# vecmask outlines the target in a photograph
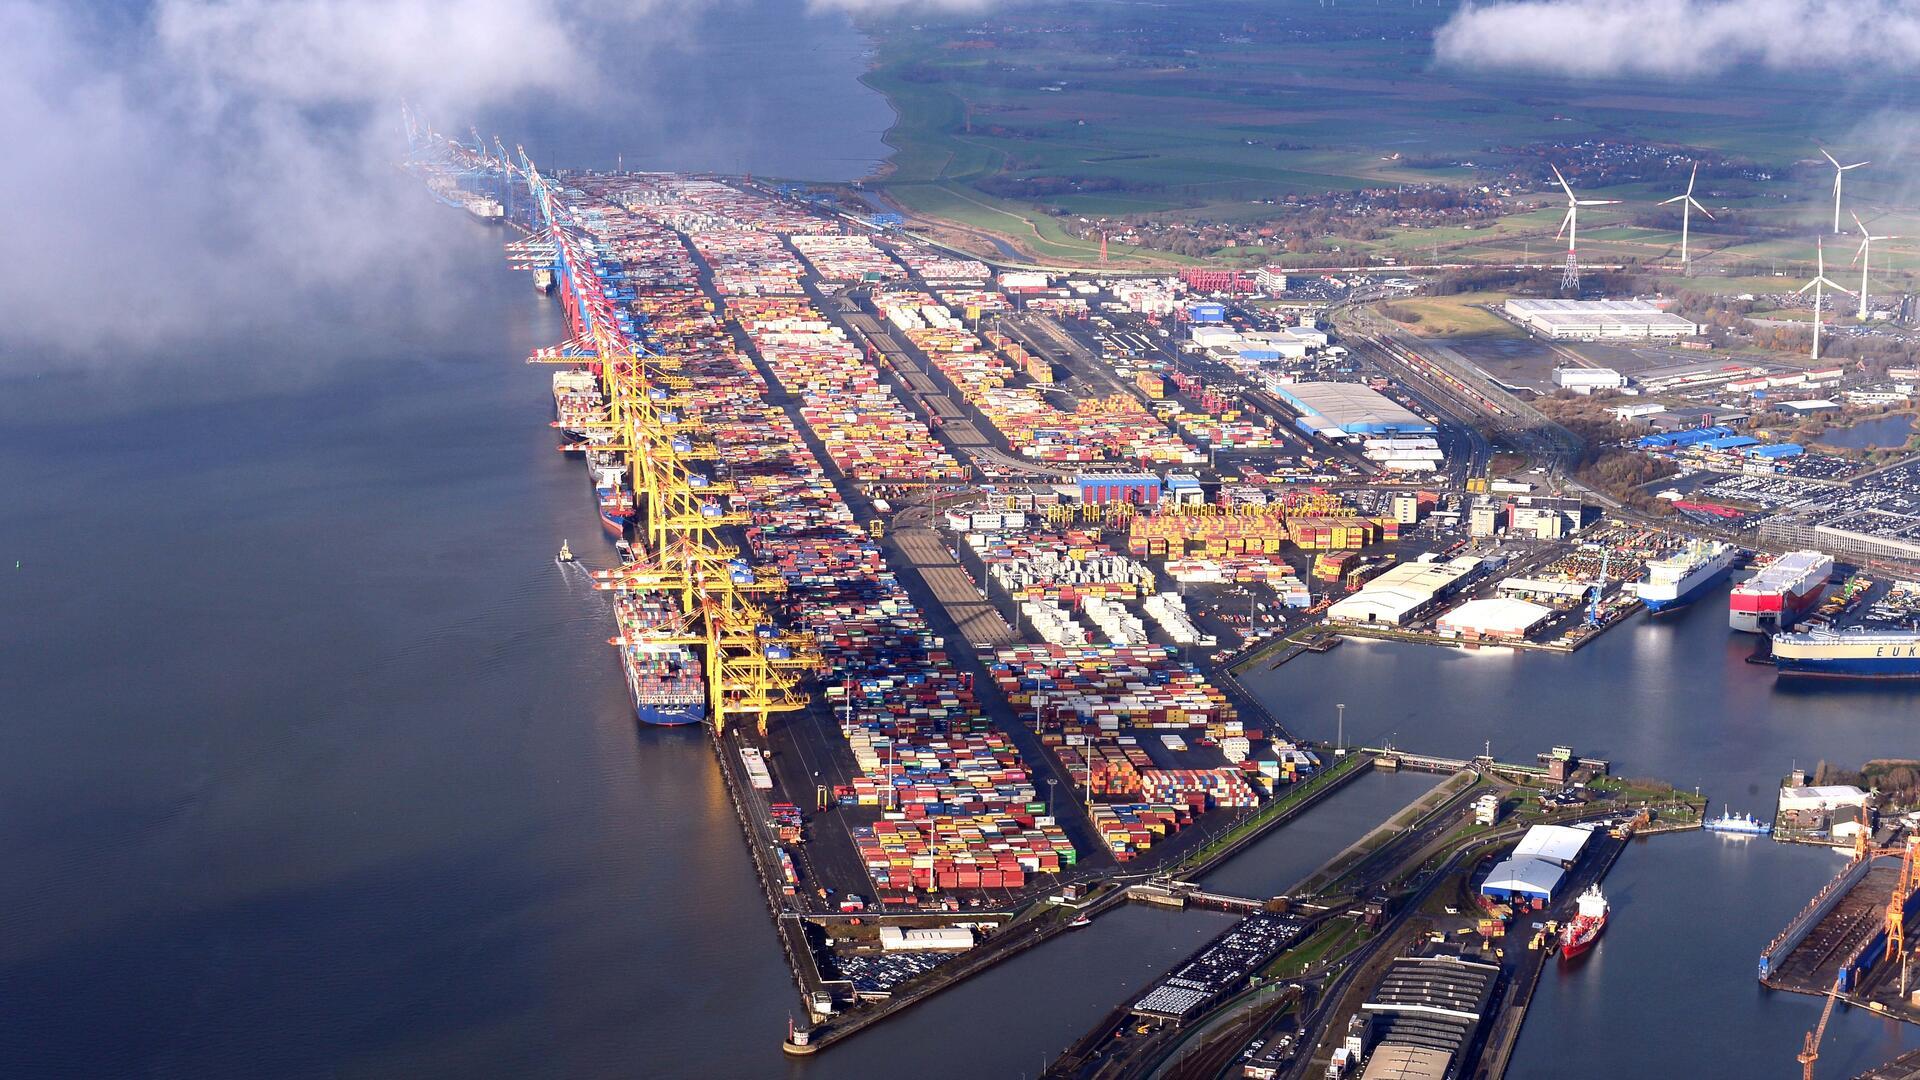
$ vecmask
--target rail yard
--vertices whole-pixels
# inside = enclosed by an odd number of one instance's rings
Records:
[[[1566,481],[1567,434],[1463,359],[1346,321],[1330,299],[1321,314],[1353,331],[1329,334],[1317,316],[1221,302],[1180,281],[1000,270],[794,192],[738,179],[646,173],[547,175],[520,153],[439,139],[412,164],[446,190],[466,190],[520,232],[508,256],[565,309],[571,338],[528,358],[552,368],[558,450],[582,458],[610,543],[566,550],[616,602],[612,642],[640,723],[701,723],[710,731],[804,1005],[782,1044],[790,1054],[814,1054],[955,982],[1129,900],[1226,907],[1248,917],[1068,1051],[1056,1075],[1143,1076],[1172,1052],[1261,1057],[1278,1076],[1361,1059],[1358,1001],[1397,964],[1465,964],[1491,974],[1452,1065],[1498,1076],[1575,884],[1597,883],[1630,835],[1699,825],[1699,798],[1607,787],[1606,766],[1559,749],[1523,766],[1307,742],[1242,687],[1234,673],[1362,635],[1459,647],[1572,651],[1634,613],[1684,602],[1735,562],[1734,548]],[[1294,897],[1216,896],[1191,881],[1367,768],[1429,768],[1454,778]],[[1571,825],[1591,836],[1538,894],[1501,885],[1503,845]],[[1711,492],[1790,510],[1804,493],[1751,479]],[[1883,473],[1877,502],[1836,503],[1821,524],[1901,502],[1905,473]],[[1525,463],[1494,475],[1497,452]]]

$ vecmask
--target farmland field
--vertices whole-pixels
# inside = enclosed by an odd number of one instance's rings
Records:
[[[887,137],[896,154],[874,185],[908,214],[951,222],[1028,257],[1065,263],[1098,259],[1098,237],[1157,222],[1210,228],[1284,221],[1295,205],[1333,193],[1424,185],[1501,189],[1500,207],[1471,228],[1394,225],[1304,245],[1317,261],[1482,261],[1552,265],[1561,257],[1559,195],[1537,183],[1545,161],[1573,163],[1579,143],[1642,147],[1661,159],[1647,177],[1609,187],[1576,179],[1587,196],[1622,199],[1623,205],[1592,208],[1582,219],[1582,256],[1593,263],[1679,264],[1678,219],[1653,207],[1683,186],[1686,162],[1697,155],[1722,164],[1702,177],[1701,197],[1721,221],[1694,217],[1690,248],[1702,288],[1720,274],[1812,262],[1806,241],[1832,213],[1817,140],[1860,131],[1841,144],[1876,157],[1876,167],[1848,176],[1848,202],[1882,232],[1920,234],[1902,145],[1874,146],[1860,112],[1916,96],[1916,78],[1810,98],[1786,76],[1744,69],[1710,80],[1560,78],[1444,68],[1432,59],[1432,31],[1455,10],[1449,5],[1341,8],[1294,0],[1261,3],[1173,0],[1155,5],[1038,4],[970,14],[927,11],[865,20],[878,52],[867,82],[888,96],[899,118]],[[1254,238],[1179,254],[1247,266],[1300,254],[1304,246]],[[1920,269],[1920,240],[1876,245],[1875,261],[1904,275]],[[1178,264],[1172,245],[1153,252],[1110,250],[1118,265]],[[1832,265],[1852,257],[1854,238],[1835,237]]]

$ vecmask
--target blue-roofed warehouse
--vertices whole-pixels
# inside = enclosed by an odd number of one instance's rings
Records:
[[[1771,460],[1785,459],[1799,456],[1805,453],[1804,447],[1798,444],[1787,443],[1755,447],[1749,451],[1750,456]]]
[[[1722,451],[1737,450],[1745,447],[1756,446],[1760,445],[1760,440],[1754,437],[1745,435],[1727,435],[1702,441],[1696,445],[1711,451]]]

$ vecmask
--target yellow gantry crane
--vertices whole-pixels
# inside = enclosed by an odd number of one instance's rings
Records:
[[[525,178],[547,230],[509,247],[516,266],[558,269],[556,284],[576,337],[558,347],[537,352],[529,362],[585,366],[598,370],[607,409],[605,422],[579,426],[587,450],[622,455],[634,494],[642,543],[629,564],[596,575],[596,587],[672,594],[689,622],[688,630],[663,629],[647,641],[701,648],[711,723],[721,732],[730,723],[752,718],[763,734],[771,716],[807,708],[806,677],[824,668],[816,639],[780,629],[761,599],[784,592],[787,583],[775,570],[749,564],[723,534],[750,523],[750,515],[731,504],[738,493],[733,484],[716,480],[695,464],[719,459],[718,449],[683,395],[692,385],[676,358],[641,349],[620,329],[615,306],[596,270],[593,235],[521,151],[515,167],[502,154],[502,163]]]

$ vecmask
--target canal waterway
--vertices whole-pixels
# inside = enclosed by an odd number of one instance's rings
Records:
[[[1374,828],[1435,787],[1444,777],[1431,773],[1370,770],[1316,804],[1299,817],[1273,830],[1201,880],[1206,888],[1228,894],[1262,898],[1284,894]]]

